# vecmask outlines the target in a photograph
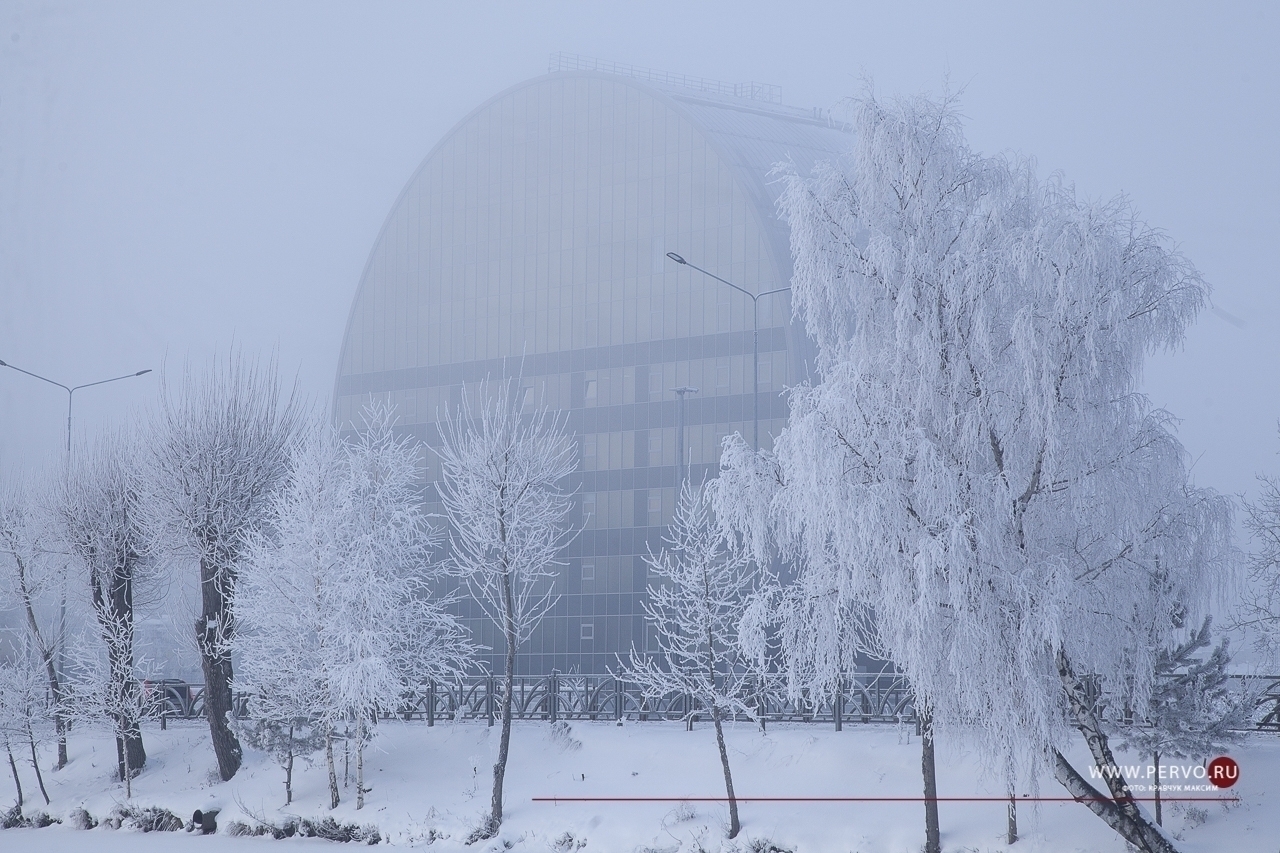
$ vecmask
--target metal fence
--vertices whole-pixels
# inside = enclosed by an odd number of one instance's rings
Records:
[[[647,721],[697,719],[707,713],[690,695],[674,693],[655,698],[646,696],[635,683],[615,675],[553,674],[545,676],[515,678],[512,704],[514,718],[524,720],[622,720]],[[764,722],[828,723],[840,731],[846,723],[916,723],[915,709],[903,675],[889,671],[860,673],[842,681],[834,696],[788,698],[779,678],[748,681],[742,697]],[[438,721],[485,720],[493,724],[500,715],[503,682],[500,676],[472,676],[453,681],[431,681],[406,698],[400,707],[382,712],[381,717],[423,721],[430,726]],[[144,683],[144,689],[157,693],[158,716],[164,719],[203,717],[203,685],[168,680]],[[1280,676],[1252,677],[1260,695],[1255,722],[1258,730],[1280,731]],[[236,695],[233,708],[238,717],[248,713],[248,696]],[[1243,691],[1247,679],[1233,675],[1235,687]]]
[[[516,677],[513,687],[513,718],[524,720],[695,720],[707,713],[691,695],[675,693],[649,698],[635,683],[619,676],[552,673],[543,677]],[[915,722],[915,712],[907,685],[900,674],[871,672],[843,680],[835,696],[786,698],[780,679],[749,680],[741,696],[765,722],[828,722],[840,729],[845,722]],[[503,679],[499,676],[471,676],[449,681],[430,681],[405,698],[402,706],[382,712],[381,717],[425,721],[429,726],[443,720],[485,720],[492,724],[501,714]],[[204,686],[173,680],[144,683],[144,689],[155,693],[155,715],[163,719],[196,718],[204,715]],[[236,716],[248,714],[248,695],[238,694],[233,704]]]

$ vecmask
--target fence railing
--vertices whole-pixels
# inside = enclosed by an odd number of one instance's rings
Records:
[[[513,693],[513,718],[523,720],[625,720],[645,721],[698,719],[706,713],[691,695],[675,693],[650,698],[634,683],[620,676],[553,673],[545,676],[515,678]],[[848,723],[916,723],[915,709],[904,676],[893,672],[866,672],[844,679],[833,696],[788,698],[779,677],[748,680],[742,696],[764,722],[830,723],[838,730]],[[503,682],[500,676],[470,676],[451,681],[430,681],[405,698],[401,706],[382,712],[381,717],[425,721],[429,726],[444,720],[485,720],[492,724],[499,719]],[[203,717],[204,713],[204,686],[173,680],[145,683],[145,689],[157,692],[157,715],[167,719]],[[1258,730],[1280,731],[1280,675],[1248,679],[1260,687],[1255,723]],[[249,696],[238,693],[232,706],[237,717],[248,714]],[[1246,677],[1232,676],[1236,689],[1244,689]]]
[[[524,720],[695,720],[706,713],[693,697],[675,692],[658,697],[646,696],[637,684],[617,675],[552,674],[514,679],[512,701],[513,718]],[[839,729],[844,723],[873,722],[915,722],[915,712],[907,685],[899,674],[870,672],[844,679],[835,696],[786,698],[781,679],[749,679],[741,696],[766,723],[788,721],[833,723]],[[491,724],[500,718],[503,680],[500,676],[468,676],[457,680],[428,682],[406,698],[399,707],[382,712],[383,717],[425,721],[429,726],[440,720],[486,720]],[[204,716],[204,686],[171,680],[149,683],[146,689],[157,691],[156,715],[166,719],[193,718]],[[248,695],[238,694],[233,704],[236,716],[248,714]]]

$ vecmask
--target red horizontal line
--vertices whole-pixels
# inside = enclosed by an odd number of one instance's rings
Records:
[[[951,803],[1007,803],[1010,798],[993,796],[979,797],[944,797],[928,798],[921,796],[904,797],[888,796],[810,797],[782,796],[778,797],[735,797],[736,802],[835,803],[855,802],[878,803],[919,803],[928,802]],[[532,798],[532,802],[545,803],[672,802],[727,802],[727,797],[673,796],[668,797],[580,796],[543,796]],[[1065,802],[1116,802],[1109,797],[1036,797],[1022,796],[1016,798],[1018,802],[1052,803]],[[1238,802],[1238,797],[1179,797],[1163,796],[1159,799],[1164,802]],[[1133,797],[1136,802],[1154,802],[1155,798]]]

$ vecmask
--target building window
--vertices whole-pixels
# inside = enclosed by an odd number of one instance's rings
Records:
[[[597,399],[597,379],[587,379],[585,385],[585,392],[584,396],[587,405],[594,405]]]
[[[580,640],[592,641],[594,638],[594,623],[585,622],[580,625]]]
[[[649,526],[659,526],[662,522],[662,497],[660,491],[655,490],[648,496],[647,505]]]
[[[595,565],[592,563],[582,563],[582,580],[595,580]]]

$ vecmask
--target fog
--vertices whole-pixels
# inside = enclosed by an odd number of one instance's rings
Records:
[[[781,84],[785,104],[833,107],[872,81],[879,95],[962,89],[970,142],[985,153],[1012,150],[1035,155],[1044,174],[1059,170],[1088,198],[1128,193],[1147,221],[1167,230],[1215,287],[1214,311],[1205,313],[1181,352],[1152,360],[1145,385],[1154,403],[1179,415],[1198,483],[1234,493],[1249,490],[1258,470],[1280,471],[1276,422],[1280,415],[1280,291],[1270,253],[1280,226],[1280,164],[1275,143],[1280,102],[1280,11],[1262,1],[1226,9],[1164,3],[1070,4],[1070,9],[1032,12],[1025,4],[991,4],[976,14],[945,4],[752,3],[530,4],[43,4],[10,0],[0,8],[0,359],[71,386],[150,368],[156,373],[75,393],[76,440],[132,418],[155,396],[158,373],[232,348],[277,353],[281,367],[319,401],[330,395],[346,316],[368,253],[391,205],[418,163],[449,128],[491,95],[546,71],[549,53],[563,51],[718,79]],[[58,460],[65,440],[66,392],[0,368],[0,474],[10,475]]]

